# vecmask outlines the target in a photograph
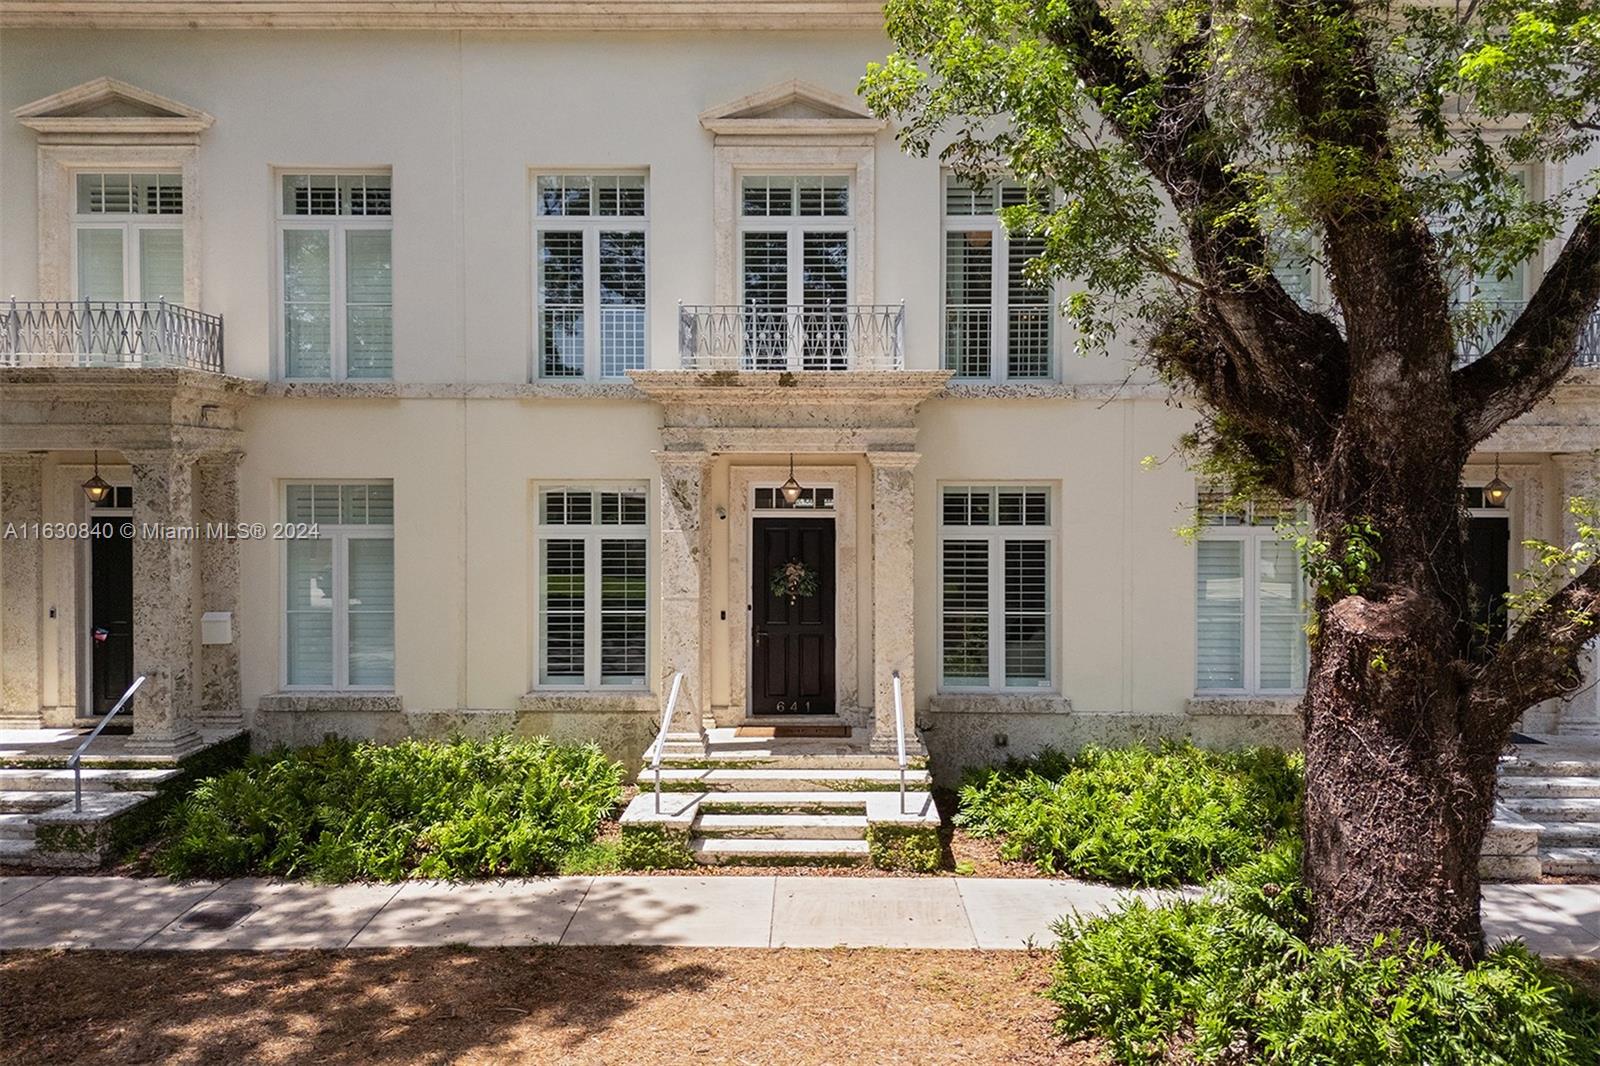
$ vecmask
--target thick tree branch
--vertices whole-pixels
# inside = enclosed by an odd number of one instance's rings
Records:
[[[1483,441],[1502,425],[1524,413],[1548,393],[1569,373],[1582,329],[1600,299],[1600,193],[1596,194],[1529,302],[1503,338],[1488,354],[1453,373],[1459,422],[1470,445]]]
[[[1463,723],[1465,732],[1485,738],[1499,738],[1527,708],[1539,702],[1569,694],[1583,683],[1579,655],[1600,629],[1600,565],[1594,563],[1525,619],[1484,667],[1474,683],[1468,706],[1469,721]]]

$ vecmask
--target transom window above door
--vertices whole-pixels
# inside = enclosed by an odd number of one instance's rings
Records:
[[[390,379],[393,372],[392,245],[392,177],[385,173],[293,173],[280,175],[279,224],[279,318],[283,376],[294,380]]]
[[[647,185],[645,175],[541,174],[535,178],[535,376],[550,379],[620,379],[647,366]]]
[[[849,177],[841,175],[746,175],[741,178],[740,261],[740,291],[746,359],[752,369],[847,369],[849,358],[853,228],[851,222]]]
[[[168,301],[179,305],[185,300],[183,230],[184,200],[181,173],[175,172],[81,172],[76,175],[76,198],[74,215],[75,299],[94,301]]]

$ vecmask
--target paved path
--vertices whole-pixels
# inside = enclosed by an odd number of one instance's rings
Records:
[[[0,877],[0,948],[195,949],[327,949],[454,945],[492,946],[625,944],[724,947],[852,947],[1003,949],[1050,944],[1052,922],[1065,912],[1104,910],[1125,890],[1065,880],[771,876],[578,877],[457,884],[438,882],[328,886],[251,879],[178,883],[151,879],[64,877]],[[1600,885],[1492,885],[1484,889],[1484,922],[1492,940],[1521,935],[1535,951],[1554,956],[1600,958]]]

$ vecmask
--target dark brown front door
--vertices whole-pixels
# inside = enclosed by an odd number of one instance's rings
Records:
[[[1473,595],[1473,620],[1476,630],[1473,640],[1482,652],[1494,648],[1505,639],[1507,625],[1507,606],[1505,597],[1509,589],[1509,557],[1510,537],[1509,520],[1500,517],[1474,516],[1470,520],[1468,544],[1468,566]]]
[[[755,519],[751,606],[753,639],[752,650],[751,714],[830,714],[835,712],[835,529],[831,519],[782,518]],[[781,595],[773,589],[774,577],[790,562],[799,562],[816,580],[812,595]]]
[[[91,540],[91,687],[90,710],[95,714],[107,713],[131,683],[133,674],[133,633],[132,542],[123,532],[128,519],[116,517],[93,518],[95,535]]]

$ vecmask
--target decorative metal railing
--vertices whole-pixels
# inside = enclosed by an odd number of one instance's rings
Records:
[[[679,342],[683,369],[706,370],[792,371],[900,370],[904,364],[904,305],[836,305],[824,307],[785,307],[680,305]]]
[[[1503,338],[1526,305],[1520,301],[1484,301],[1474,306],[1474,315],[1465,322],[1457,325],[1457,365],[1465,365],[1482,357]],[[1600,367],[1600,309],[1590,314],[1581,331],[1573,365],[1581,367]]]
[[[0,305],[0,366],[186,368],[219,373],[223,371],[223,323],[220,315],[210,315],[164,301],[11,301]]]

